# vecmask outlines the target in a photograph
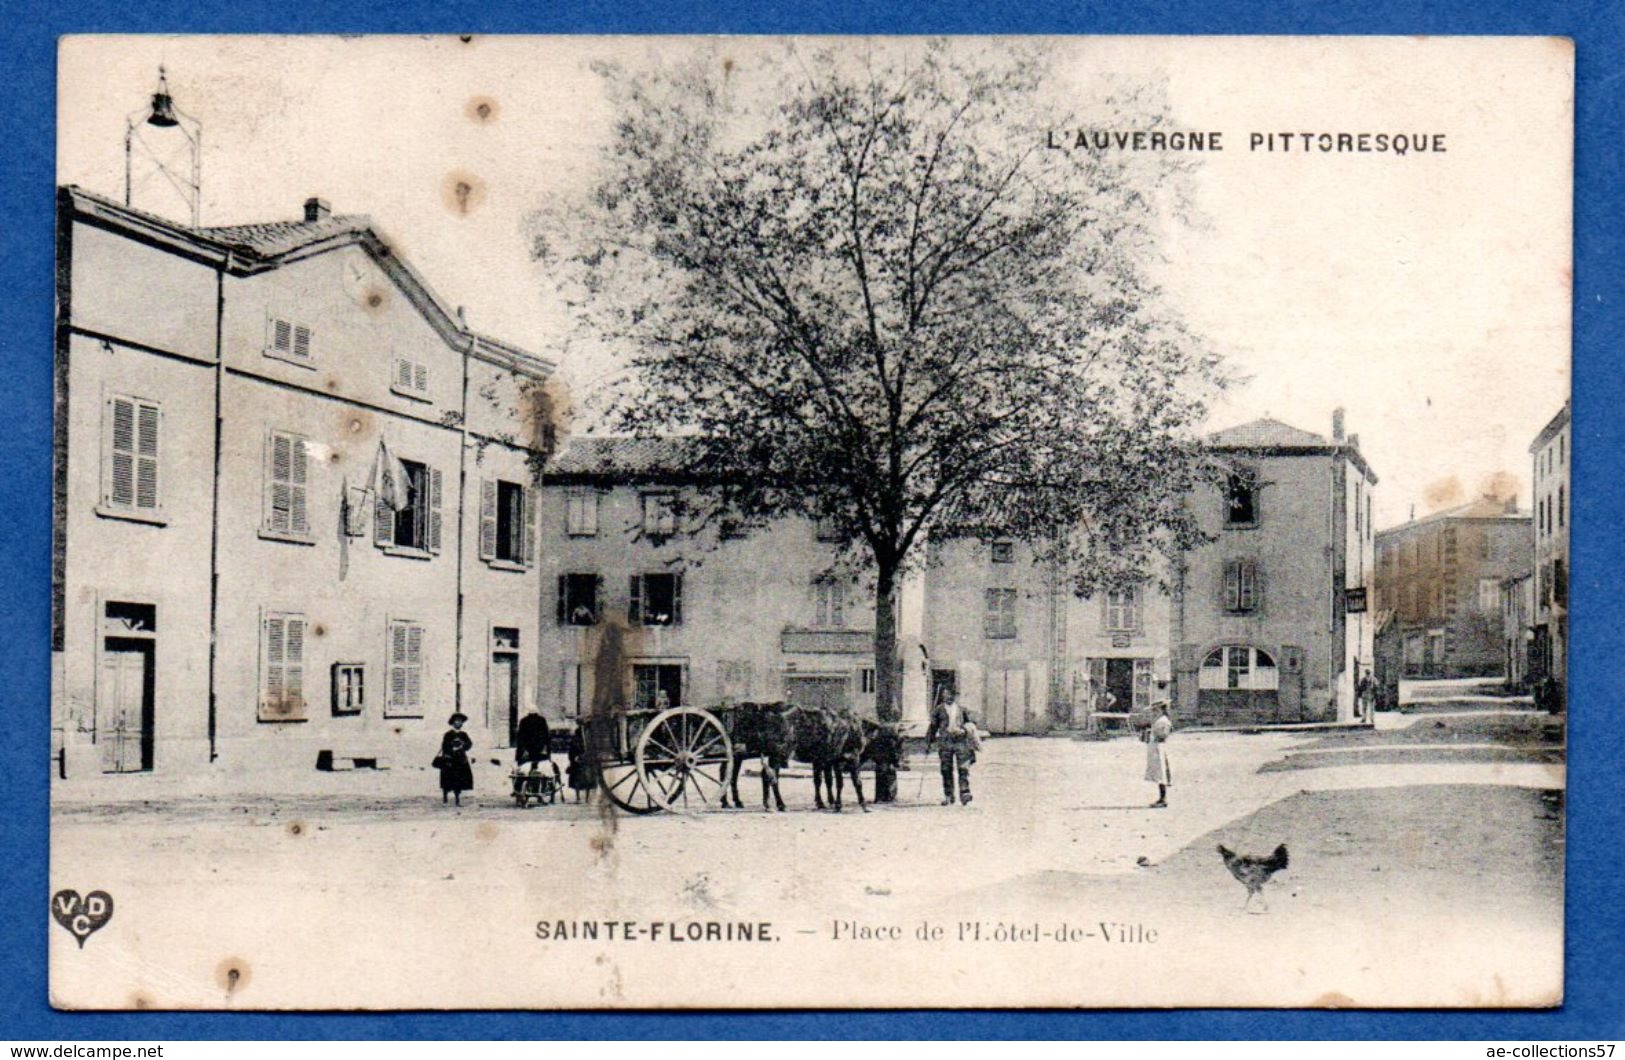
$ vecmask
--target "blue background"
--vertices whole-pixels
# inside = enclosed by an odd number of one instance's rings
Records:
[[[1622,347],[1620,212],[1625,211],[1625,108],[1621,42],[1625,11],[1619,3],[1551,0],[1368,0],[1347,9],[1319,0],[1251,4],[1237,0],[1171,0],[1138,4],[941,0],[916,7],[894,0],[747,3],[742,0],[618,0],[614,3],[411,0],[388,9],[368,3],[308,4],[283,14],[264,2],[148,0],[140,2],[6,4],[4,9],[6,74],[0,96],[0,159],[8,208],[0,225],[0,362],[7,371],[0,451],[0,553],[12,562],[0,600],[0,719],[6,737],[0,741],[0,930],[7,973],[0,989],[0,1038],[48,1040],[240,1038],[908,1037],[1210,1038],[1215,1037],[1566,1039],[1625,1038],[1625,1003],[1617,989],[1625,962],[1625,898],[1618,847],[1625,832],[1618,776],[1622,747],[1618,660],[1607,662],[1625,623],[1625,596],[1607,590],[1619,567],[1617,528],[1625,523],[1618,457],[1625,419],[1611,413],[1625,392],[1614,362]],[[867,1013],[254,1015],[250,1014],[64,1014],[48,1008],[45,963],[48,846],[49,558],[55,39],[76,32],[1116,33],[1564,35],[1577,46],[1574,449],[1572,713],[1569,736],[1567,1002],[1550,1013],[1358,1012]],[[1246,955],[1238,952],[1236,974],[1245,974]]]

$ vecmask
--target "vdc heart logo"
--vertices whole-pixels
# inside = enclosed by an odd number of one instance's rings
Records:
[[[82,949],[87,939],[109,921],[113,913],[114,903],[110,895],[103,891],[93,891],[82,898],[76,890],[66,889],[56,893],[51,900],[52,913],[57,922],[73,935]]]

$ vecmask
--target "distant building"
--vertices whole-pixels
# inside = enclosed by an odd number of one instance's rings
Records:
[[[1568,620],[1569,540],[1571,489],[1570,464],[1572,445],[1569,403],[1565,404],[1531,444],[1535,504],[1534,555],[1535,593],[1530,667],[1532,678],[1551,677],[1558,707],[1563,704],[1566,685],[1569,637]]]
[[[1502,583],[1529,572],[1530,514],[1518,510],[1516,501],[1485,498],[1377,533],[1377,607],[1396,611],[1403,639],[1405,675],[1414,679],[1503,675],[1505,660],[1502,618]]]
[[[52,639],[54,744],[71,774],[303,766],[427,761],[452,710],[469,714],[477,747],[503,743],[516,716],[536,699],[535,649],[540,588],[535,539],[538,391],[551,363],[469,330],[362,217],[337,215],[312,198],[295,220],[207,229],[169,221],[72,187],[59,195],[55,396]]]
[[[584,436],[570,441],[546,467],[539,523],[543,575],[549,596],[539,644],[541,671],[549,677],[543,708],[559,721],[572,722],[599,704],[601,708],[786,700],[809,706],[841,704],[874,714],[874,593],[861,576],[835,567],[835,549],[809,520],[785,519],[744,534],[727,525],[683,526],[679,495],[694,484],[671,471],[678,462],[668,441]],[[916,579],[904,584],[899,639],[904,658],[919,658],[919,585]],[[926,714],[924,678],[916,668],[904,667],[904,715],[923,724]]]
[[[1180,575],[1171,621],[1177,715],[1197,724],[1355,720],[1355,683],[1374,664],[1369,592],[1372,569],[1372,493],[1378,479],[1359,450],[1358,436],[1345,436],[1342,410],[1336,411],[1330,439],[1265,418],[1210,436],[1209,447],[1230,469],[1225,486],[1191,497],[1199,524],[1214,540],[1188,554]]]

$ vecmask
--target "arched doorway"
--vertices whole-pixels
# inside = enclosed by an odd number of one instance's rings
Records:
[[[1222,645],[1212,649],[1203,659],[1198,676],[1198,713],[1204,719],[1223,723],[1275,721],[1279,714],[1279,669],[1275,657],[1267,651],[1248,645]]]

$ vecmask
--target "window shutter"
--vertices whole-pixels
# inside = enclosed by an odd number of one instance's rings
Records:
[[[986,590],[984,597],[984,637],[997,637],[998,605],[996,590]]]
[[[290,351],[293,346],[292,325],[286,320],[277,319],[272,322],[273,337],[272,346],[276,351],[285,353]]]
[[[110,403],[109,463],[110,469],[106,501],[113,505],[127,507],[133,505],[135,498],[134,470],[135,454],[135,409],[133,401],[123,398],[111,398]]]
[[[136,507],[155,511],[159,506],[158,500],[159,478],[158,474],[160,413],[156,405],[141,403],[137,407],[138,425],[136,471]]]
[[[673,574],[672,607],[671,624],[676,625],[682,623],[683,583],[683,574]]]
[[[294,328],[293,343],[293,355],[301,359],[309,359],[311,351],[311,329],[306,326],[298,326]]]
[[[1240,607],[1239,590],[1239,564],[1234,561],[1227,561],[1224,567],[1224,575],[1222,580],[1220,605],[1223,610],[1237,611]]]
[[[406,702],[406,627],[396,622],[389,627],[388,666],[389,671],[386,708],[391,712],[399,712],[404,709]]]
[[[441,552],[443,520],[442,509],[443,489],[443,475],[439,468],[428,470],[430,501],[430,510],[428,518],[428,544],[430,552],[437,553]]]
[[[640,575],[632,575],[630,581],[630,590],[628,616],[629,624],[634,625],[641,625],[641,594],[642,580]]]
[[[412,385],[414,390],[420,393],[426,394],[428,389],[426,365],[416,362],[413,366],[413,374]]]
[[[393,544],[395,529],[395,513],[385,500],[381,489],[375,499],[375,517],[374,528],[375,544],[381,548]]]
[[[538,498],[536,489],[527,487],[522,490],[523,518],[523,539],[521,552],[522,562],[526,567],[534,567],[536,560],[536,511]]]
[[[557,579],[557,589],[556,620],[559,625],[566,625],[567,619],[568,575],[560,574]]]
[[[269,530],[288,533],[290,526],[291,438],[273,431],[269,436],[267,445],[269,452],[268,482],[269,502],[266,525]]]
[[[1250,611],[1262,611],[1264,606],[1264,579],[1262,566],[1256,563],[1248,564],[1251,577],[1251,594]]]
[[[487,561],[493,560],[496,554],[497,536],[497,482],[491,479],[481,479],[479,550],[479,559]]]
[[[308,444],[303,438],[293,438],[289,440],[292,463],[289,490],[289,516],[290,530],[296,534],[308,534],[309,528],[307,502]]]
[[[412,369],[411,362],[404,357],[397,356],[395,360],[395,386],[402,388],[410,388],[412,384]]]
[[[286,619],[285,633],[286,637],[284,673],[284,715],[291,718],[302,718],[306,710],[303,692],[305,620],[301,617],[290,617]]]
[[[265,717],[278,718],[283,710],[283,669],[286,658],[284,651],[286,628],[280,615],[266,615],[265,620],[265,694],[260,702]]]
[[[415,713],[421,711],[422,701],[423,651],[423,630],[421,626],[411,625],[405,627],[406,706]]]

